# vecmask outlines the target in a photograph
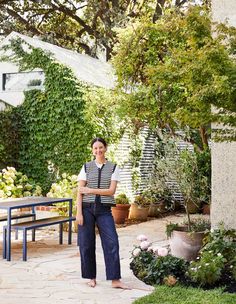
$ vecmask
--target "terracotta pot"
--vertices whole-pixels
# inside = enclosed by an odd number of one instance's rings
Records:
[[[154,203],[150,205],[148,213],[148,216],[152,217],[156,217],[162,213],[166,212],[165,204],[164,201],[161,201],[155,204]]]
[[[128,218],[130,206],[130,204],[118,204],[114,207],[112,207],[112,213],[114,220],[116,224],[123,224],[125,223],[125,219]]]
[[[204,204],[202,208],[203,215],[204,214],[208,214],[209,216],[210,212],[210,205],[208,204]]]
[[[148,216],[149,207],[141,207],[135,204],[131,204],[129,216],[129,219],[135,219],[139,220],[146,221]]]
[[[195,202],[190,202],[186,203],[188,204],[188,212],[191,214],[199,213],[200,209],[200,206],[199,205],[194,203]]]
[[[180,227],[179,230],[174,230],[170,239],[170,244],[171,254],[174,256],[178,257],[183,258],[188,261],[191,261],[196,259],[199,251],[201,249],[202,245],[202,241],[204,237],[205,233],[203,232],[190,232],[192,233],[187,232],[185,228],[183,228],[181,232],[180,228],[181,229]]]

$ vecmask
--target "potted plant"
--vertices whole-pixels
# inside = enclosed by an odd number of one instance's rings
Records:
[[[188,261],[196,260],[199,251],[201,248],[203,243],[203,239],[206,233],[210,228],[210,222],[208,218],[201,217],[197,217],[190,220],[191,230],[189,230],[189,224],[188,219],[182,223],[171,223],[167,224],[166,229],[166,233],[168,238],[170,238],[170,244],[171,254],[177,257],[181,257]]]
[[[206,227],[209,228],[209,221],[202,218],[199,220],[190,219],[190,215],[193,211],[193,208],[199,208],[202,202],[209,198],[209,183],[206,175],[199,164],[199,159],[203,159],[201,154],[199,157],[198,153],[206,153],[204,152],[192,152],[188,150],[180,152],[176,161],[175,164],[176,179],[183,196],[183,202],[186,212],[187,220],[183,225],[177,224],[173,224],[167,226],[168,235],[170,238],[170,243],[171,253],[176,256],[185,258],[187,260],[194,260],[197,256],[199,250],[200,250],[205,233]]]
[[[123,193],[121,193],[115,197],[115,201],[116,205],[115,207],[112,207],[112,213],[114,220],[116,224],[123,224],[125,223],[125,219],[128,218],[130,206],[129,202],[129,198]]]
[[[147,220],[150,204],[151,203],[150,198],[145,192],[135,196],[134,199],[133,203],[131,205],[129,217],[129,219],[133,219],[145,221]]]

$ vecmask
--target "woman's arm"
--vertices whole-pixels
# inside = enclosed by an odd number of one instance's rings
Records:
[[[79,186],[79,192],[82,194],[92,194],[97,195],[110,196],[114,195],[117,187],[117,181],[113,180],[112,180],[109,188],[108,189],[90,188],[83,186]]]
[[[82,194],[80,190],[80,187],[84,187],[86,185],[86,181],[82,180],[80,180],[79,183],[78,188],[78,192],[76,202],[76,208],[77,212],[76,216],[76,220],[79,225],[83,225],[83,221],[82,208]]]

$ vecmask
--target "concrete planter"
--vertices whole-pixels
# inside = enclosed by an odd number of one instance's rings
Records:
[[[174,256],[178,257],[183,258],[188,261],[191,261],[196,259],[199,251],[201,249],[202,245],[202,241],[204,237],[205,233],[203,232],[190,232],[192,233],[187,232],[185,227],[181,227],[177,230],[174,230],[170,239],[170,244],[171,254]]]

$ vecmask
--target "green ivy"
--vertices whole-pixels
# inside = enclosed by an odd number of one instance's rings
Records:
[[[49,189],[51,182],[55,180],[56,175],[66,172],[70,174],[77,174],[84,162],[88,159],[90,154],[89,143],[93,135],[93,129],[90,123],[84,119],[85,102],[84,97],[85,86],[77,80],[70,69],[54,61],[50,56],[39,49],[31,48],[30,53],[24,51],[22,47],[22,41],[18,40],[13,40],[9,46],[12,50],[13,54],[10,59],[18,63],[21,70],[39,68],[43,69],[45,75],[44,90],[41,91],[36,89],[25,92],[25,99],[23,104],[18,107],[19,117],[19,134],[20,138],[19,147],[19,166],[20,170],[40,183],[45,191]]]
[[[34,89],[25,91],[25,98],[24,103],[16,109],[18,114],[17,123],[17,128],[20,139],[18,143],[12,144],[19,153],[16,157],[19,169],[30,177],[39,182],[43,189],[44,193],[47,193],[52,182],[55,182],[60,175],[65,172],[70,175],[77,174],[84,162],[90,160],[91,156],[90,147],[89,143],[93,137],[102,136],[106,138],[109,142],[113,143],[119,139],[122,133],[122,126],[119,122],[114,114],[113,107],[115,106],[113,93],[106,90],[93,87],[89,87],[78,81],[71,70],[67,67],[55,61],[50,54],[43,51],[42,49],[34,48],[28,45],[26,52],[22,45],[26,43],[20,39],[14,39],[3,49],[11,51],[11,55],[0,59],[2,60],[16,62],[19,66],[20,70],[32,70],[36,68],[43,69],[45,76],[45,80],[43,86],[43,90]],[[7,147],[5,145],[2,149],[7,159]],[[2,126],[6,139],[9,132]],[[0,148],[3,141],[0,136]],[[9,121],[14,124],[10,116]],[[13,165],[10,158],[10,165]]]
[[[18,168],[19,149],[19,136],[18,132],[19,126],[19,116],[18,109],[10,107],[4,111],[0,111],[0,170],[10,165],[16,168]]]

